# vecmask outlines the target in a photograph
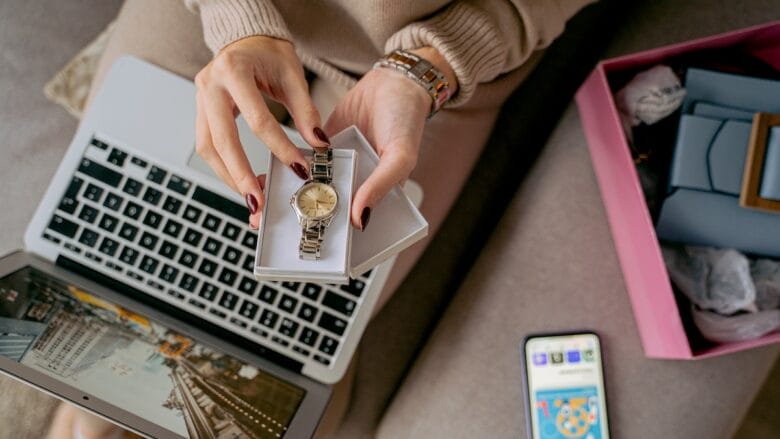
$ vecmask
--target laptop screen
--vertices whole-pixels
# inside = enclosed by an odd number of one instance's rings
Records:
[[[32,267],[26,267],[0,279],[0,354],[184,437],[283,437],[305,394],[304,390],[235,358],[211,349],[158,323],[59,280]]]

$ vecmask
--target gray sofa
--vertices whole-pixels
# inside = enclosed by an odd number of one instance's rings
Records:
[[[338,437],[523,437],[524,409],[521,393],[518,342],[529,332],[588,327],[603,335],[611,423],[615,437],[648,438],[731,437],[780,351],[778,345],[700,361],[663,361],[644,358],[575,107],[569,106],[537,160],[518,143],[516,159],[531,167],[518,191],[511,190],[509,208],[494,213],[497,223],[481,212],[464,212],[488,220],[475,223],[488,242],[457,256],[461,264],[435,263],[462,249],[445,245],[450,229],[470,222],[454,215],[398,293],[373,320],[358,351],[356,379],[352,401]],[[21,247],[22,233],[77,124],[74,118],[44,99],[41,90],[46,80],[110,21],[120,4],[120,0],[14,1],[0,2],[0,127],[4,160],[0,164],[3,191],[0,236],[0,254]],[[776,1],[764,0],[679,2],[662,0],[643,2],[625,19],[611,18],[618,34],[608,49],[609,57],[780,18]],[[55,404],[52,398],[6,378],[0,378],[0,438],[40,438]],[[475,174],[476,189],[464,192],[464,204],[492,186]],[[455,268],[468,275],[456,287],[436,280],[460,278]],[[502,124],[521,116],[510,111],[502,116]]]

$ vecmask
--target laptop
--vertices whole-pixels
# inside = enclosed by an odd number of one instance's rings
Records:
[[[252,275],[258,234],[247,226],[248,213],[239,195],[225,186],[194,151],[195,87],[190,81],[135,58],[123,56],[115,63],[84,118],[25,233],[25,250],[0,258],[0,371],[147,436],[184,438],[217,437],[307,437],[312,435],[329,399],[332,385],[343,377],[393,263],[391,258],[343,285],[260,281]],[[239,117],[239,133],[255,172],[261,172],[268,167],[268,151]],[[284,129],[296,145],[307,146],[294,130]]]

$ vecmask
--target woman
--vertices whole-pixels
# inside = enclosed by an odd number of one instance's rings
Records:
[[[362,131],[381,156],[379,166],[358,189],[352,202],[351,223],[361,231],[370,226],[371,212],[393,186],[410,178],[422,185],[425,195],[421,208],[433,236],[455,200],[487,140],[502,103],[530,71],[540,53],[563,29],[566,20],[591,0],[425,0],[392,2],[348,0],[315,1],[291,0],[186,0],[186,5],[175,1],[136,0],[125,3],[99,69],[96,85],[119,54],[132,54],[196,81],[197,93],[196,150],[223,180],[246,198],[250,225],[257,227],[263,201],[262,180],[252,171],[236,132],[235,115],[241,113],[255,134],[302,179],[309,177],[309,164],[283,133],[277,121],[287,112],[306,142],[314,148],[328,147],[330,136],[353,124]],[[117,433],[110,425],[65,406],[60,410],[52,428],[52,437],[70,437],[71,431],[91,439]],[[423,240],[400,255],[376,309],[380,309],[423,251],[428,241]],[[434,68],[428,82],[379,61],[397,49],[406,60],[425,60]],[[349,373],[338,387],[320,432],[333,432],[346,408],[352,377]],[[310,84],[306,79],[304,66],[317,76]]]

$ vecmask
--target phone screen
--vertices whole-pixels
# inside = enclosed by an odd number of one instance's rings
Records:
[[[527,376],[529,406],[532,435],[534,439],[550,439],[565,438],[600,439],[609,437],[600,344],[598,336],[592,333],[540,336],[531,337],[527,340],[524,347],[525,368]]]

